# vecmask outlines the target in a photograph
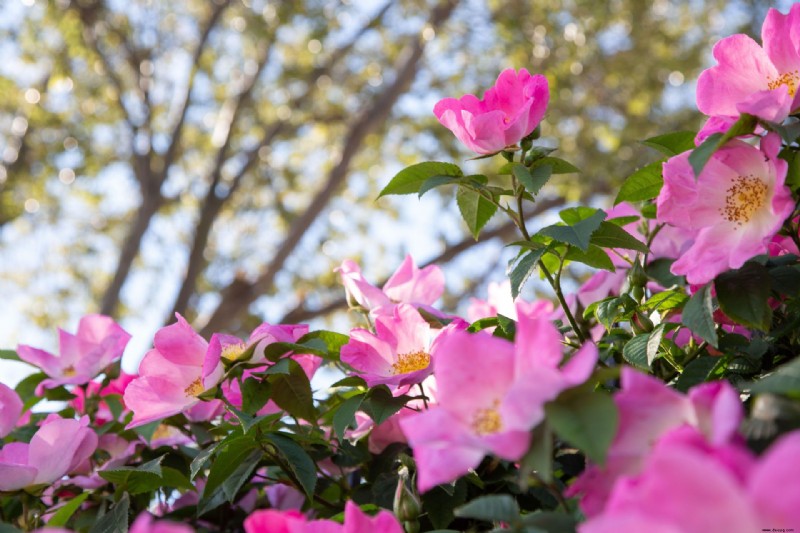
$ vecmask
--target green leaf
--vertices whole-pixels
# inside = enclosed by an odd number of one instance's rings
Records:
[[[262,452],[259,450],[250,450],[249,454],[241,456],[239,461],[232,465],[232,469],[225,479],[215,480],[216,484],[213,490],[209,490],[205,488],[202,496],[197,506],[197,515],[200,516],[217,507],[226,501],[232,503],[235,499],[238,492],[241,488],[250,478],[253,472],[262,458]]]
[[[520,509],[515,499],[511,496],[507,494],[499,494],[495,495],[488,495],[479,497],[456,509],[454,514],[458,517],[482,520],[491,522],[500,521],[512,523],[517,523],[520,519]]]
[[[437,175],[461,177],[463,173],[459,167],[451,163],[439,162],[423,162],[408,167],[401,171],[393,177],[379,195],[379,197],[392,194],[408,194],[417,193],[422,185],[429,179]]]
[[[22,361],[17,354],[15,350],[6,349],[2,349],[0,352],[0,359],[16,361]]]
[[[44,399],[35,393],[37,387],[47,376],[43,372],[39,372],[27,376],[19,382],[15,388],[15,391],[23,402],[24,404],[23,411],[29,410],[32,407]]]
[[[514,175],[530,194],[534,195],[537,194],[550,178],[552,174],[552,167],[549,165],[542,165],[530,170],[525,166],[519,163],[515,163],[512,169]]]
[[[657,293],[650,298],[642,305],[642,309],[645,310],[652,311],[657,310],[661,312],[682,307],[688,301],[689,297],[679,290],[667,290],[662,292]]]
[[[636,367],[643,370],[649,370],[650,366],[648,362],[647,350],[648,348],[649,333],[637,335],[627,342],[623,349],[623,357],[627,362]]]
[[[454,519],[454,509],[465,502],[467,494],[466,483],[462,480],[456,482],[454,486],[446,485],[435,487],[421,495],[422,509],[435,528],[440,528],[435,531],[453,531],[444,529],[452,523]],[[452,492],[444,489],[448,489],[452,488]]]
[[[788,124],[773,124],[772,126],[776,132],[778,132],[783,140],[788,145],[790,145],[800,137],[800,121],[796,121]]]
[[[553,432],[545,420],[532,431],[532,441],[528,451],[521,461],[521,467],[519,472],[520,478],[520,486],[527,487],[528,480],[527,477],[530,471],[537,472],[538,476],[546,483],[551,483],[553,474]]]
[[[664,322],[656,326],[650,334],[646,346],[646,362],[649,369],[652,365],[653,361],[656,359],[661,346],[661,342],[665,333],[666,325]]]
[[[689,328],[692,332],[699,336],[714,347],[718,347],[718,336],[716,330],[716,325],[713,319],[713,308],[710,288],[712,284],[706,284],[695,293],[685,305],[682,314],[682,324]]]
[[[465,222],[473,237],[477,240],[479,235],[480,231],[491,218],[497,210],[497,206],[480,193],[476,191],[462,187],[458,189],[456,197],[457,202],[461,215]]]
[[[275,374],[268,378],[271,389],[271,399],[280,407],[292,416],[316,423],[316,414],[313,402],[312,392],[309,380],[302,367],[295,360],[287,359],[289,366],[289,374]]]
[[[791,265],[793,266],[784,265],[769,269],[769,273],[771,280],[772,289],[781,294],[795,297],[800,296],[800,265]]]
[[[548,236],[560,242],[576,246],[585,252],[588,252],[591,236],[599,227],[601,223],[608,215],[602,210],[598,210],[594,215],[573,225],[554,225],[546,227],[540,230],[537,234]]]
[[[219,442],[213,444],[202,450],[198,454],[192,461],[190,465],[190,480],[193,480],[202,469],[219,446],[223,444],[223,442]]]
[[[693,131],[679,131],[650,138],[642,141],[643,145],[656,149],[665,155],[671,157],[695,148],[694,139],[696,135]]]
[[[723,312],[730,318],[740,324],[763,331],[769,331],[773,312],[768,303],[771,291],[770,274],[765,266],[752,262],[748,262],[740,269],[721,273],[715,280],[714,284],[719,305]]]
[[[795,396],[800,395],[800,358],[796,358],[791,361],[779,367],[773,372],[763,377],[759,380],[744,386],[754,393],[764,393],[783,394]]]
[[[299,344],[305,344],[314,340],[318,340],[323,342],[328,353],[328,359],[338,361],[341,347],[347,344],[350,341],[348,335],[332,331],[324,330],[316,330],[318,331],[313,331],[301,337],[298,341]]]
[[[309,499],[313,498],[317,480],[317,474],[314,462],[305,450],[290,437],[280,433],[272,433],[267,435],[267,439],[272,443],[283,458],[294,475],[300,483],[304,492]]]
[[[533,169],[543,166],[550,166],[552,174],[580,173],[580,170],[572,164],[560,158],[547,156],[533,161],[530,168]]]
[[[23,533],[23,531],[9,524],[3,523],[0,522],[0,533]]]
[[[139,494],[155,490],[164,486],[170,486],[164,478],[162,470],[161,463],[165,457],[163,455],[137,467],[127,467],[125,466],[114,469],[102,470],[98,472],[102,478],[116,485],[125,488],[129,494]]]
[[[622,228],[617,225],[607,221],[603,221],[597,230],[592,234],[591,243],[604,248],[619,248],[632,250],[646,253],[650,252],[647,246]]]
[[[516,263],[509,275],[511,287],[512,297],[514,300],[518,297],[523,287],[535,269],[537,264],[547,249],[545,246],[536,250],[533,250],[523,255]]]
[[[591,461],[599,465],[604,465],[608,449],[616,433],[619,416],[617,408],[611,396],[607,394],[578,389],[574,389],[561,394],[555,401],[546,404],[545,409],[548,422],[560,437],[583,451]]]
[[[624,201],[631,202],[636,202],[650,200],[656,198],[659,194],[663,185],[662,169],[663,161],[658,161],[647,165],[639,169],[632,174],[624,181],[614,202],[614,206]]]
[[[232,501],[235,493],[249,477],[262,456],[262,452],[258,448],[257,444],[251,436],[243,436],[230,440],[219,448],[223,448],[214,458],[197,510],[199,516],[217,507],[227,500]]]
[[[461,177],[455,176],[437,175],[429,178],[419,187],[418,196],[421,198],[424,194],[432,189],[445,185],[456,184],[461,180]]]
[[[360,394],[347,399],[339,405],[333,417],[333,426],[335,435],[340,441],[344,439],[345,431],[355,422],[355,415],[361,406],[365,398],[365,394]]]
[[[362,405],[362,409],[372,418],[376,426],[380,424],[403,407],[408,399],[408,396],[403,396],[395,397],[384,384],[371,389]]]
[[[720,362],[720,357],[702,356],[688,363],[675,383],[675,388],[680,391],[687,392],[690,388],[706,381],[714,369]]]
[[[242,411],[247,414],[254,415],[265,405],[270,398],[270,386],[268,381],[251,377],[244,380],[241,386],[242,406]]]
[[[743,113],[737,121],[724,133],[716,133],[711,135],[698,147],[693,150],[689,156],[689,161],[695,173],[695,177],[699,176],[708,161],[715,152],[730,140],[739,136],[752,133],[754,131],[758,121],[755,116]]]
[[[795,192],[800,188],[800,152],[797,152],[790,148],[786,148],[781,152],[779,157],[787,161],[788,165],[787,174],[785,180],[785,185]],[[800,122],[796,124],[800,127]]]
[[[128,529],[128,515],[130,504],[128,493],[124,493],[120,500],[105,514],[96,521],[89,531],[89,533],[127,533]]]
[[[661,258],[652,261],[644,267],[648,276],[660,285],[664,287],[671,287],[676,285],[681,286],[684,284],[682,277],[672,274],[671,267],[675,260],[671,258]]]
[[[615,272],[615,266],[607,253],[603,249],[591,243],[587,252],[584,252],[579,249],[574,247],[570,247],[564,257],[568,260],[579,263],[585,264],[591,267]]]
[[[73,498],[55,512],[47,523],[47,527],[62,527],[66,525],[70,518],[74,513],[87,498],[91,494],[88,492],[82,492]]]
[[[544,533],[576,533],[576,525],[574,519],[570,516],[562,512],[548,511],[538,511],[523,517],[522,523],[529,528],[535,528],[535,531],[540,531]]]

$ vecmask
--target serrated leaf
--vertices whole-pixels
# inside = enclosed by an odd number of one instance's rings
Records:
[[[215,455],[197,510],[199,516],[215,508],[225,502],[228,496],[236,487],[240,487],[249,477],[262,455],[254,439],[248,435],[230,440],[220,447],[221,451]]]
[[[335,435],[340,441],[344,439],[345,432],[355,420],[355,415],[361,406],[366,395],[360,394],[347,399],[339,405],[333,417],[333,426]]]
[[[47,522],[47,526],[52,528],[65,526],[71,517],[80,506],[88,497],[91,493],[87,492],[83,492],[74,497],[56,511]]]
[[[706,381],[716,366],[720,361],[720,357],[702,356],[688,363],[675,383],[675,388],[682,392],[686,392],[691,388]]]
[[[242,407],[242,411],[249,415],[255,415],[267,402],[270,398],[270,388],[269,383],[265,380],[250,377],[244,380],[241,385]]]
[[[348,343],[349,339],[348,335],[332,331],[324,330],[318,330],[310,332],[298,339],[298,343],[302,345],[306,344],[316,339],[323,342],[328,353],[327,359],[331,360],[338,361],[341,347]]]
[[[309,380],[302,367],[295,360],[287,359],[289,367],[289,374],[274,374],[268,378],[271,389],[271,399],[280,407],[292,416],[314,423],[317,419],[313,403],[313,396]]]
[[[580,173],[580,170],[572,164],[560,158],[547,156],[549,157],[543,157],[532,162],[531,169],[537,168],[543,166],[550,166],[552,174]]]
[[[616,433],[619,420],[619,414],[615,403],[610,395],[603,393],[584,390],[573,390],[562,394],[554,401],[546,404],[545,409],[547,416],[547,420],[558,436],[582,450],[590,460],[601,466],[605,464],[608,449]]]
[[[362,404],[362,410],[366,412],[373,420],[376,426],[382,423],[388,418],[400,410],[405,404],[408,398],[404,396],[395,397],[384,384],[371,389]]]
[[[459,182],[461,178],[456,176],[451,176],[437,175],[429,178],[423,182],[418,191],[418,197],[422,197],[424,194],[432,189],[445,185],[455,184]]]
[[[692,149],[695,147],[694,140],[696,133],[689,131],[680,131],[652,137],[641,142],[644,145],[656,149],[667,156],[671,157]]]
[[[663,186],[662,170],[663,160],[646,165],[639,169],[632,174],[624,181],[613,204],[617,205],[622,202],[635,202],[651,200],[658,196]]]
[[[607,221],[603,221],[597,230],[592,234],[591,243],[604,248],[621,248],[646,253],[650,252],[647,246],[625,230],[617,225]]]
[[[548,236],[560,242],[576,246],[586,253],[589,247],[592,234],[598,229],[601,223],[608,215],[602,210],[598,210],[595,214],[573,225],[554,225],[546,227],[540,230],[537,234]]]
[[[497,210],[497,206],[478,192],[467,188],[459,187],[456,198],[461,215],[465,222],[473,237],[477,240],[479,235],[480,231],[491,218]]]
[[[528,252],[521,257],[516,263],[509,275],[512,295],[512,299],[516,299],[519,295],[523,287],[535,269],[538,262],[548,248],[543,247],[529,252]]]
[[[89,531],[89,533],[127,533],[128,529],[128,515],[130,504],[128,493],[124,493],[120,500],[116,504],[112,506],[110,510],[96,521]]]
[[[288,436],[278,433],[272,433],[267,435],[267,439],[273,444],[285,461],[295,476],[299,481],[304,492],[309,499],[313,498],[314,491],[316,486],[317,478],[315,463],[308,454],[301,446]]]
[[[456,517],[469,518],[493,522],[494,521],[500,521],[514,523],[520,520],[520,509],[515,499],[511,496],[507,494],[481,496],[456,509],[454,513]]]
[[[552,174],[552,167],[549,165],[543,165],[530,169],[519,163],[515,163],[512,169],[514,175],[530,194],[534,195],[537,194],[550,178]]]
[[[661,312],[673,309],[680,308],[688,301],[689,297],[679,290],[667,290],[662,292],[657,293],[650,298],[642,305],[642,309],[650,311],[657,310]]]
[[[194,480],[197,475],[203,468],[210,458],[211,456],[222,443],[223,442],[215,443],[200,451],[197,456],[193,459],[190,465],[190,480]]]
[[[690,330],[716,348],[718,347],[718,335],[716,331],[716,325],[713,318],[713,306],[710,288],[712,284],[707,284],[694,293],[684,307],[682,314],[682,324],[689,328]]]
[[[637,335],[627,342],[623,349],[623,357],[627,362],[636,367],[643,370],[648,370],[650,367],[648,363],[647,349],[649,337],[648,333]]]
[[[613,272],[616,270],[614,265],[608,254],[604,250],[598,246],[591,244],[587,252],[571,246],[564,257],[570,261],[585,264],[591,267]]]
[[[717,276],[714,282],[718,302],[723,312],[730,318],[740,324],[763,331],[769,331],[772,317],[772,311],[768,301],[771,294],[770,276],[768,270],[762,265],[752,262],[748,262],[741,269],[725,272]]]
[[[532,433],[531,444],[527,454],[523,457],[519,474],[521,487],[527,487],[528,480],[527,478],[529,471],[534,471],[546,483],[551,483],[553,474],[553,435],[551,430],[546,421],[544,421],[535,428]]]
[[[408,194],[417,193],[425,181],[432,177],[440,175],[445,176],[454,176],[459,177],[464,175],[459,167],[453,164],[444,162],[424,162],[407,167],[394,176],[378,196],[380,197],[392,194]]]
[[[662,323],[657,325],[650,334],[646,346],[646,364],[649,369],[651,367],[658,354],[665,331],[666,323]]]

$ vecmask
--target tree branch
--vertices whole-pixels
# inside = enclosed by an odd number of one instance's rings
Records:
[[[368,134],[377,129],[384,123],[397,99],[407,90],[416,74],[419,62],[425,49],[425,40],[420,37],[407,50],[393,82],[373,102],[371,106],[362,113],[349,129],[339,161],[329,172],[325,186],[319,191],[305,211],[295,220],[284,240],[275,253],[269,266],[252,282],[243,282],[237,279],[221,291],[222,299],[217,307],[201,330],[202,335],[226,328],[234,322],[260,294],[271,288],[278,273],[282,270],[286,260],[299,244],[303,236],[327,205],[347,175],[350,164]],[[429,23],[435,28],[446,21],[456,4],[456,0],[446,0],[433,10]]]
[[[422,268],[431,265],[443,266],[461,254],[477,246],[495,239],[508,240],[516,234],[517,227],[513,221],[508,221],[497,227],[481,233],[481,239],[477,242],[473,237],[469,236],[458,242],[448,246],[439,254],[420,266]],[[324,316],[347,307],[347,301],[345,297],[341,296],[316,309],[307,309],[302,303],[285,314],[277,323],[288,324],[305,322],[318,317]],[[563,199],[555,197],[538,199],[530,215],[535,216],[563,204]],[[376,285],[383,286],[389,279],[384,279]]]

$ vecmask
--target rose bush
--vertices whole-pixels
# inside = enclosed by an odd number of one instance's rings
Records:
[[[368,281],[355,261],[345,261],[337,270],[359,323],[346,334],[297,324],[257,326],[246,341],[220,331],[206,340],[183,317],[158,331],[135,376],[121,373],[120,358],[130,336],[108,316],[84,316],[75,335],[60,331],[58,355],[24,345],[0,352],[3,358],[28,362],[36,371],[13,389],[0,384],[0,531],[107,531],[388,532],[507,530],[521,532],[737,532],[800,528],[800,358],[800,237],[799,232],[800,147],[796,99],[800,6],[785,14],[770,9],[763,27],[763,48],[739,35],[724,40],[715,47],[717,63],[698,80],[697,107],[711,117],[702,132],[674,132],[644,141],[664,157],[625,180],[610,210],[574,206],[559,212],[560,222],[534,230],[525,212],[554,175],[578,170],[543,146],[534,146],[550,95],[545,76],[506,69],[481,100],[471,95],[439,101],[433,113],[467,148],[480,155],[500,155],[492,175],[465,173],[457,164],[421,162],[393,176],[381,194],[422,194],[435,187],[453,187],[467,228],[477,237],[493,215],[507,216],[519,229],[506,283],[491,285],[487,302],[474,300],[466,318],[436,306],[446,286],[442,271],[433,264],[420,269],[409,255],[382,289]],[[529,302],[519,296],[533,275],[550,285],[552,298]],[[310,384],[322,365],[338,370],[341,378],[323,391]],[[583,275],[573,294],[561,283],[572,264]]]

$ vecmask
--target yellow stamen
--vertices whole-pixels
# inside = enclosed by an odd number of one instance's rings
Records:
[[[185,390],[185,394],[189,397],[195,397],[199,395],[204,392],[204,388],[201,381],[201,378],[198,378],[192,382]]]
[[[497,433],[502,429],[502,422],[501,417],[497,409],[499,405],[499,401],[495,400],[490,408],[478,409],[475,413],[472,422],[472,427],[476,434],[480,436]]]
[[[416,352],[398,355],[398,361],[392,365],[393,375],[404,374],[424,369],[428,367],[430,363],[430,355],[423,351],[418,351]]]
[[[757,177],[750,175],[748,176],[739,176],[733,180],[733,184],[728,189],[724,207],[720,208],[720,212],[725,220],[732,222],[739,226],[749,222],[753,216],[767,201],[768,190],[768,186]]]
[[[63,377],[71,377],[76,375],[76,371],[74,367],[75,366],[70,365],[63,369],[62,373]]]
[[[229,361],[234,361],[245,351],[246,347],[245,343],[240,342],[227,345],[223,347],[221,353],[221,357]]]
[[[783,85],[787,85],[789,96],[794,97],[798,87],[798,82],[800,82],[800,73],[797,69],[795,71],[782,74],[777,78],[773,79],[768,79],[768,86],[771,91]]]
[[[151,437],[151,441],[153,440],[171,437],[174,431],[171,427],[164,424],[159,424]]]

